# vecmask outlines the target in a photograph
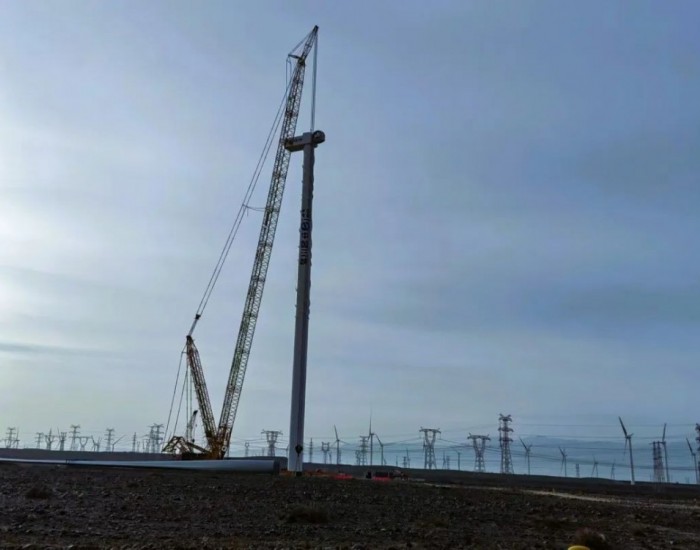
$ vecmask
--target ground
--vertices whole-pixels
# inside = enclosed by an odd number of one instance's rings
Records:
[[[0,547],[31,548],[349,548],[398,548],[566,549],[578,529],[587,527],[606,534],[613,549],[700,548],[700,492],[670,489],[661,493],[634,493],[625,488],[552,487],[539,480],[536,487],[502,475],[497,482],[480,483],[476,477],[464,477],[449,485],[434,481],[372,481],[363,479],[339,480],[326,477],[302,477],[140,470],[0,465]]]

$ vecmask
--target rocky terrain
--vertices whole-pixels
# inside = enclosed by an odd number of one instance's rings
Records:
[[[387,548],[566,549],[578,529],[587,527],[606,535],[612,549],[700,548],[700,502],[694,488],[656,494],[623,490],[550,487],[540,481],[538,488],[521,483],[516,487],[504,476],[499,483],[477,484],[464,477],[453,484],[413,481],[341,480],[323,476],[294,477],[238,474],[39,466],[1,465],[0,470],[0,548],[349,548]]]

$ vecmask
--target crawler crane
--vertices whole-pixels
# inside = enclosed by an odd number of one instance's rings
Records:
[[[193,333],[205,307],[230,246],[231,234],[216,267],[186,339],[184,353],[197,400],[206,443],[205,447],[195,444],[191,437],[173,436],[164,448],[163,452],[178,453],[184,457],[197,458],[220,459],[225,457],[229,449],[233,425],[235,420],[258,317],[289,167],[291,153],[295,150],[295,134],[300,108],[307,58],[316,44],[318,27],[314,28],[289,56],[293,69],[288,83],[281,120],[281,126],[272,173],[251,275],[218,425],[215,421],[198,349],[195,344]],[[192,433],[193,426],[188,426],[188,435]],[[314,108],[312,103],[312,122]]]

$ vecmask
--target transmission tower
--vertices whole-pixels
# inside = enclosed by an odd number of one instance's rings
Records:
[[[404,463],[404,468],[410,468],[411,464],[410,456],[409,451],[410,450],[406,449],[406,453],[405,455],[403,465]]]
[[[446,470],[450,470],[450,456],[444,451],[443,450],[442,464],[442,468]]]
[[[593,459],[593,466],[591,474],[591,477],[595,477],[596,479],[599,475],[598,470],[598,462],[594,454]]]
[[[360,436],[360,444],[356,454],[356,461],[357,465],[362,466],[367,465],[367,457],[369,448],[369,444],[370,436]]]
[[[474,472],[485,472],[485,466],[484,453],[487,443],[491,438],[487,435],[475,435],[469,434],[469,438],[472,442],[473,447],[475,454],[475,459]]]
[[[151,426],[152,440],[152,453],[158,453],[162,450],[163,436],[162,431],[165,425],[162,424],[154,424]]]
[[[94,437],[91,437],[92,442],[93,446],[92,451],[97,452],[101,451],[100,450],[101,444],[101,438],[98,438],[96,441]]]
[[[85,451],[88,441],[90,441],[91,437],[89,436],[81,436],[79,437],[78,438],[80,447],[80,451]]]
[[[58,436],[57,435],[53,435],[52,430],[51,428],[48,434],[49,435],[45,435],[44,438],[46,445],[46,449],[48,450],[52,450],[53,444],[56,440]]]
[[[16,427],[12,427],[7,429],[6,436],[7,434],[6,441],[6,448],[13,448],[17,449],[19,445],[19,431]]]
[[[434,446],[437,435],[441,433],[440,429],[422,428],[419,431],[423,433],[424,437],[423,445],[424,453],[424,469],[436,469]]]
[[[322,442],[321,444],[321,448],[323,456],[323,462],[324,464],[328,464],[329,457],[330,455],[330,442]]]
[[[310,441],[308,453],[308,462],[311,463],[313,462],[313,440],[311,437]]]
[[[510,426],[512,419],[511,415],[507,415],[499,414],[499,441],[501,452],[501,474],[513,474],[512,459],[510,445],[512,441],[510,434],[514,431]]]
[[[653,472],[653,481],[659,483],[665,483],[665,472],[664,467],[662,450],[662,446],[661,442],[655,441],[652,444]]]
[[[371,467],[373,464],[373,457],[374,453],[373,446],[373,442],[375,434],[372,430],[372,412],[370,408],[369,427],[368,435],[369,437],[369,463]]]
[[[64,452],[65,448],[65,444],[67,437],[67,432],[59,432],[59,450]]]
[[[276,445],[278,438],[282,433],[281,431],[271,430],[262,430],[261,433],[265,435],[268,447],[267,448],[267,456],[272,457],[276,456]]]
[[[610,476],[612,480],[615,480],[615,473],[616,463],[614,460],[611,466],[611,471]]]
[[[107,427],[105,436],[106,440],[106,450],[109,452],[113,451],[113,446],[112,446],[114,431],[116,431],[112,428],[108,428]]]
[[[144,441],[143,444],[144,448],[144,452],[149,453],[155,452],[154,447],[155,447],[154,442],[155,436],[153,427],[151,425],[148,435],[143,437]]]
[[[244,455],[246,458],[249,457],[250,447],[250,442],[246,441],[244,444],[245,452],[244,450]]]
[[[458,471],[461,471],[461,453],[460,451],[456,451],[457,457],[457,467]]]
[[[37,449],[41,449],[45,434],[42,432],[37,432],[36,435],[36,447]]]
[[[79,435],[80,425],[71,425],[70,438],[71,436],[70,451],[78,451],[78,439]]]

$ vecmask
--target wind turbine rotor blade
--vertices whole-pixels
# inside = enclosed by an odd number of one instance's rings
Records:
[[[665,441],[666,429],[667,425],[665,422],[663,429],[662,439],[662,443],[666,444],[665,443]]]
[[[620,424],[622,428],[623,432],[626,438],[628,436],[627,431],[621,418],[622,417],[618,417]]]

